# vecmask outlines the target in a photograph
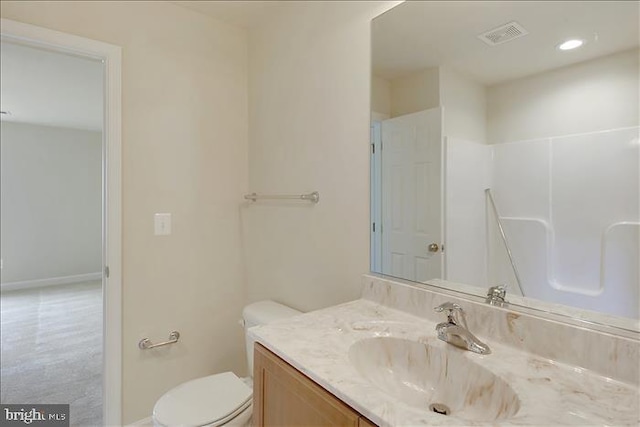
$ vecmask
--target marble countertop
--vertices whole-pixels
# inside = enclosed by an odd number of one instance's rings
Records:
[[[435,322],[399,311],[369,300],[362,299],[252,328],[248,332],[257,341],[379,426],[460,425],[470,426],[483,425],[578,425],[582,426],[609,425],[639,425],[640,392],[637,386],[613,380],[583,369],[556,362],[492,341],[490,337],[478,336],[491,347],[492,353],[488,355],[478,355],[435,339]],[[362,376],[349,359],[349,350],[354,343],[373,337],[392,337],[425,343],[469,360],[494,374],[508,384],[518,396],[520,405],[516,414],[506,419],[482,421],[456,417],[455,413],[445,416],[430,411],[427,403],[422,407],[394,397]]]

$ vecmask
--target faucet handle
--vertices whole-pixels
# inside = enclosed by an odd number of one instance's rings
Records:
[[[448,313],[454,312],[452,311],[457,310],[463,311],[462,307],[459,305],[455,303],[450,302],[446,302],[436,307],[433,309],[437,312],[442,312],[446,310],[447,310]]]
[[[489,288],[485,302],[491,305],[503,306],[507,304],[505,299],[506,295],[506,285],[499,285],[497,286],[493,286]]]
[[[446,302],[434,308],[436,312],[446,312],[448,322],[456,325],[460,325],[467,328],[464,310],[461,306],[455,303],[450,302]]]

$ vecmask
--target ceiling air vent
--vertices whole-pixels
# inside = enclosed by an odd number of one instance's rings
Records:
[[[491,46],[494,46],[508,42],[528,34],[528,31],[524,29],[521,25],[514,21],[488,31],[477,36],[481,40],[485,43]]]

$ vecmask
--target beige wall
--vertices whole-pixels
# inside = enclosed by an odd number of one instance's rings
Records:
[[[579,133],[583,133],[638,125],[640,116],[639,87],[639,50],[633,49],[627,51],[501,84],[489,87],[487,91],[487,122],[488,142],[493,143],[508,142]]]
[[[320,203],[314,206],[304,203],[261,203],[246,208],[243,213],[246,226],[248,286],[249,300],[257,300],[269,297],[302,310],[311,310],[356,298],[360,290],[360,274],[369,271],[369,128],[371,78],[370,61],[370,19],[392,6],[394,2],[305,2],[250,33],[249,47],[250,57],[250,191],[276,193],[298,193],[316,190],[320,192]]]
[[[391,80],[391,117],[395,117],[437,107],[440,105],[440,92],[439,67],[434,67],[425,69],[409,75]]]
[[[459,72],[449,67],[433,67],[390,80],[372,76],[372,111],[389,115],[395,117],[442,106],[444,107],[444,128],[446,136],[480,142],[485,142],[486,126],[486,98],[484,85],[475,82],[470,78]]]
[[[247,188],[247,42],[245,32],[169,3],[153,2],[17,2],[1,1],[1,17],[24,22],[122,46],[123,138],[123,422],[127,423],[149,416],[155,400],[169,388],[183,381],[217,371],[234,370],[241,374],[246,373],[241,329],[237,325],[245,299],[240,230],[239,201]],[[158,351],[141,352],[136,345],[142,336],[163,341],[174,328],[182,333],[180,344]],[[173,212],[173,235],[164,237],[154,237],[152,219],[155,212]]]
[[[440,83],[440,102],[444,109],[444,136],[456,138],[464,140],[484,143],[486,138],[486,93],[485,86],[472,80],[467,76],[449,67],[440,67],[439,71]]]
[[[371,95],[371,111],[388,116],[391,114],[391,83],[389,80],[376,76],[372,76]]]

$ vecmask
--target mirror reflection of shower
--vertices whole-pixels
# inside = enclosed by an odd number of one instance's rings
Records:
[[[372,151],[372,271],[484,297],[489,287],[506,284],[514,305],[519,294],[525,293],[525,306],[564,313],[563,305],[619,316],[611,321],[626,328],[638,329],[640,286],[638,270],[640,221],[638,194],[640,149],[638,145],[639,113],[639,45],[638,2],[464,2],[403,2],[372,22]],[[411,154],[411,147],[419,147],[418,135],[435,135],[442,145],[431,150],[425,161]],[[503,34],[503,24],[526,30],[517,36],[487,43],[487,34]],[[410,117],[440,109],[440,123],[411,122]],[[572,22],[571,36],[584,42],[574,50],[560,50],[560,45],[567,40],[567,22]],[[484,189],[490,188],[502,222],[503,238]],[[403,152],[413,162],[397,163]],[[441,221],[441,229],[426,224]]]
[[[640,163],[639,128],[631,127],[535,140],[487,145],[449,139],[447,146],[448,179],[452,182],[465,181],[467,186],[474,186],[479,194],[492,195],[499,210],[501,231],[490,201],[472,203],[468,200],[461,204],[454,185],[448,188],[455,193],[450,196],[447,214],[455,226],[456,221],[475,221],[478,216],[484,216],[486,227],[482,238],[486,243],[486,265],[466,266],[462,271],[463,254],[456,249],[465,245],[477,246],[479,237],[473,235],[457,236],[457,241],[449,244],[448,262],[459,267],[449,273],[467,275],[450,280],[471,280],[480,287],[508,283],[510,293],[518,293],[518,276],[521,282],[522,293],[529,297],[638,319],[640,240],[640,192],[639,179]],[[471,157],[476,159],[475,170],[459,168]],[[492,189],[488,193],[482,184]]]

